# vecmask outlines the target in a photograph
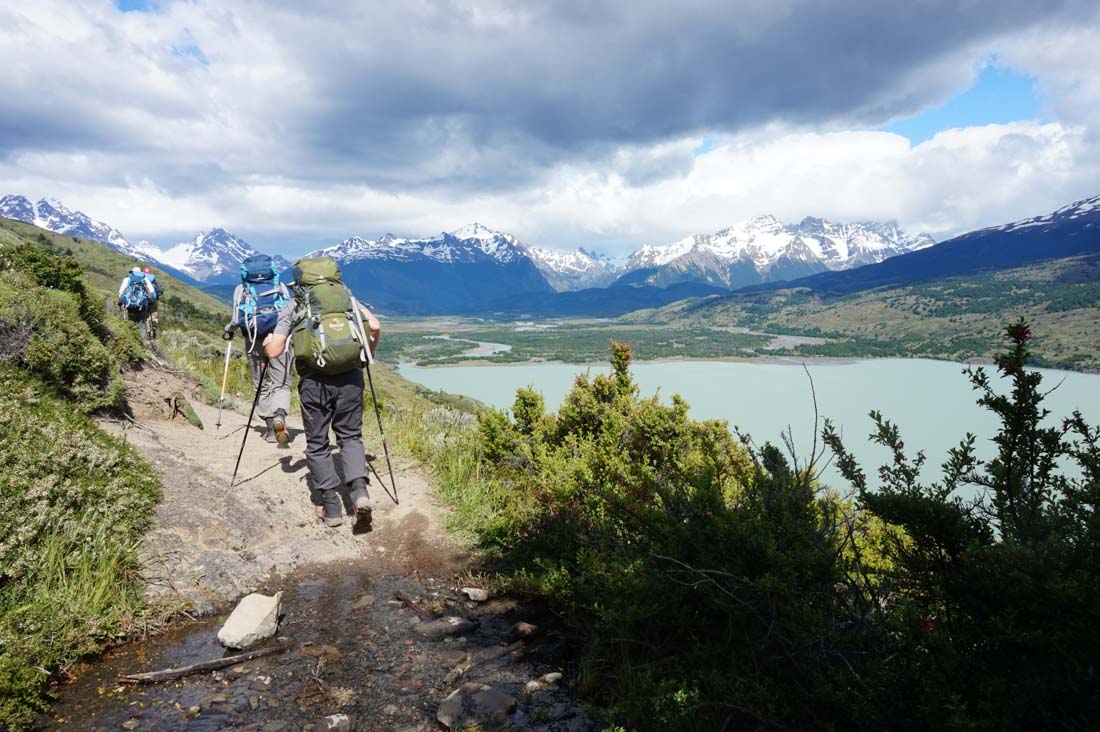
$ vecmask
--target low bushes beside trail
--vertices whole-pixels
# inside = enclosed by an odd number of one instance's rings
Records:
[[[147,611],[142,600],[143,584],[135,573],[136,548],[159,495],[160,485],[151,467],[129,445],[97,428],[86,413],[126,406],[119,365],[141,360],[145,352],[134,325],[112,316],[82,278],[81,266],[73,259],[26,245],[0,247],[0,438],[0,729],[20,730],[30,726],[36,714],[48,709],[48,682],[80,657],[129,632]]]
[[[1094,729],[1100,725],[1100,687],[1094,662],[1100,652],[1100,522],[1100,430],[1073,414],[1060,424],[1044,421],[1042,374],[1028,369],[1030,330],[1022,321],[1005,330],[1012,347],[996,361],[1000,384],[981,369],[967,371],[978,401],[1000,419],[997,458],[980,462],[967,438],[946,457],[943,480],[929,485],[919,481],[924,454],[906,452],[899,429],[874,412],[871,439],[888,447],[893,458],[871,481],[828,423],[823,434],[852,490],[850,499],[817,484],[809,470],[772,445],[758,447],[735,440],[723,423],[691,421],[686,403],[675,397],[667,404],[639,396],[630,374],[628,349],[612,346],[612,376],[580,377],[557,413],[547,413],[538,393],[520,389],[511,412],[485,412],[476,428],[453,424],[417,446],[436,467],[442,491],[467,529],[499,558],[503,578],[515,588],[542,594],[572,627],[581,658],[571,675],[583,693],[628,730],[841,729]],[[978,498],[962,501],[956,490],[976,485]]]

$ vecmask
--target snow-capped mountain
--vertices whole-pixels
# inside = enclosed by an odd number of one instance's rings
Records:
[[[104,223],[92,219],[80,211],[72,211],[55,199],[44,198],[35,203],[20,195],[5,195],[0,201],[0,216],[28,223],[53,232],[98,241],[122,253],[144,261],[149,261],[150,257],[137,247],[133,245],[116,229]]]
[[[312,252],[306,256],[329,256],[341,262],[347,262],[372,259],[402,261],[430,260],[438,262],[458,263],[491,260],[502,263],[512,262],[525,256],[526,248],[512,235],[492,230],[480,224],[474,223],[453,231],[426,238],[403,238],[387,234],[377,240],[369,240],[356,236],[345,240],[339,244]]]
[[[604,287],[610,284],[621,274],[622,269],[606,256],[600,253],[579,248],[572,252],[562,252],[532,246],[528,246],[526,252],[556,291],[572,291],[595,287]]]
[[[1051,213],[966,233],[943,242],[863,267],[819,273],[789,284],[824,294],[840,295],[882,287],[892,287],[947,277],[964,277],[998,270],[1030,266],[1038,262],[1100,253],[1100,195],[1064,206]]]
[[[481,261],[510,263],[528,259],[556,291],[568,291],[609,285],[621,271],[607,256],[579,248],[573,252],[560,252],[525,244],[513,235],[491,229],[479,223],[473,223],[452,231],[425,238],[405,238],[387,234],[376,240],[352,237],[338,244],[311,252],[308,256],[329,256],[341,262],[380,260],[408,262],[429,260],[446,263],[471,263]]]
[[[192,241],[180,243],[166,250],[160,250],[148,246],[143,249],[158,261],[203,283],[218,284],[239,282],[241,262],[259,252],[253,246],[222,228],[215,228],[207,232],[199,232]],[[285,271],[291,264],[284,258],[276,254],[272,259],[279,271]]]
[[[206,284],[221,284],[239,281],[240,263],[250,256],[258,253],[256,249],[240,238],[220,228],[200,233],[191,241],[178,244],[165,251],[146,241],[131,244],[120,231],[105,223],[94,220],[82,212],[70,210],[58,200],[45,198],[35,203],[20,195],[7,195],[0,199],[0,216],[29,223],[50,231],[100,242],[125,255],[166,269],[188,281]],[[273,259],[280,272],[290,267],[290,262],[277,254]]]
[[[1100,222],[1100,196],[1095,196],[1072,203],[1046,215],[1034,217],[999,226],[991,227],[973,232],[965,236],[975,235],[984,232],[1014,232],[1026,229],[1038,228],[1040,230],[1071,222],[1079,222],[1083,224],[1088,224],[1090,228]]]
[[[912,235],[901,230],[895,222],[873,222],[838,224],[809,216],[796,225],[786,225],[773,216],[765,215],[752,218],[711,235],[694,235],[665,246],[644,245],[628,259],[622,280],[664,286],[677,282],[698,281],[733,289],[762,282],[792,279],[822,271],[846,269],[879,262],[894,256],[932,246],[936,242],[926,234]]]
[[[388,234],[376,240],[353,237],[333,246],[314,251],[305,256],[329,256],[340,262],[343,280],[363,301],[388,310],[412,313],[481,312],[537,294],[553,294],[553,290],[528,253],[528,248],[512,235],[495,231],[477,223],[427,238],[404,238]]]

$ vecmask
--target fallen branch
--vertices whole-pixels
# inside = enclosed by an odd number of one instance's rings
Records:
[[[427,620],[433,617],[432,613],[428,612],[417,605],[414,599],[401,590],[396,590],[393,594],[395,599],[401,602],[418,616],[422,620]]]
[[[292,647],[288,644],[282,644],[240,654],[198,663],[187,666],[151,672],[124,675],[118,676],[118,682],[125,684],[146,684],[179,679],[190,675],[212,671],[273,654],[285,652]]]

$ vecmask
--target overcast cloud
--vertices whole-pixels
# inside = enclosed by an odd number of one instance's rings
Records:
[[[930,0],[890,3],[873,0],[759,0],[667,3],[605,2],[300,2],[160,2],[154,11],[122,13],[110,2],[39,2],[0,8],[0,193],[54,196],[125,231],[166,245],[199,229],[221,224],[253,241],[299,252],[347,235],[426,234],[477,220],[544,246],[600,246],[614,253],[717,228],[761,212],[795,220],[807,214],[847,219],[893,219],[940,236],[1042,212],[1100,189],[1100,5],[1093,0]],[[952,130],[914,147],[905,138],[871,129],[937,104],[967,88],[990,59],[1036,77],[1046,120]]]

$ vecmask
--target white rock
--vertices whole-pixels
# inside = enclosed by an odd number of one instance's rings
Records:
[[[564,675],[560,672],[551,672],[541,676],[538,680],[545,688],[557,689]]]
[[[470,600],[476,602],[483,602],[487,600],[489,596],[488,590],[477,588],[466,587],[461,589],[461,592],[467,595]]]
[[[323,719],[324,729],[336,732],[350,732],[351,728],[351,721],[348,715],[344,714],[335,714],[327,716]]]
[[[272,597],[254,593],[243,598],[227,619],[217,636],[219,642],[226,647],[236,649],[244,649],[274,635],[277,631],[282,592],[278,592]]]

